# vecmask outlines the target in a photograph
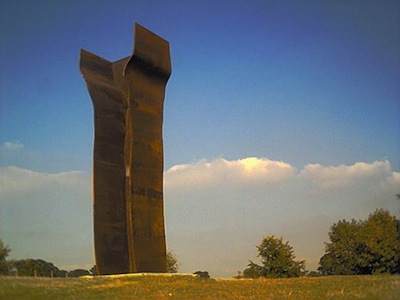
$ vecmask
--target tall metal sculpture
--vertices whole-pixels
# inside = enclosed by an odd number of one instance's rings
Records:
[[[94,125],[95,129],[93,171],[94,193],[94,235],[96,264],[99,274],[110,274],[140,272],[166,272],[166,248],[163,206],[163,141],[162,137],[163,107],[166,85],[171,73],[171,66],[168,42],[138,24],[135,24],[134,52],[131,56],[112,63],[85,50],[81,50],[80,61],[80,69],[86,82],[94,107]]]

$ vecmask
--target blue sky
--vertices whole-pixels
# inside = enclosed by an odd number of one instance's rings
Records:
[[[173,74],[168,82],[164,110],[165,195],[167,237],[169,248],[175,251],[182,263],[181,270],[189,272],[207,268],[213,276],[230,276],[243,269],[255,253],[255,246],[265,234],[281,235],[292,243],[299,258],[307,259],[309,269],[316,269],[331,224],[342,218],[366,218],[374,209],[383,207],[398,215],[400,203],[393,198],[400,185],[400,5],[398,1],[46,1],[18,1],[1,1],[0,172],[0,236],[12,249],[13,258],[39,257],[68,268],[93,265],[91,202],[91,178],[93,135],[93,111],[91,102],[78,67],[80,48],[85,49],[112,61],[128,56],[132,52],[134,23],[138,22],[170,42]]]

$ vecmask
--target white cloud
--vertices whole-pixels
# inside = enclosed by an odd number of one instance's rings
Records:
[[[344,165],[336,166],[323,166],[319,164],[307,164],[301,174],[306,178],[310,180],[316,185],[325,188],[338,188],[351,185],[358,181],[365,181],[373,179],[379,181],[395,175],[396,173],[392,172],[389,161],[385,160],[386,161],[376,161],[370,164],[362,162],[355,163],[354,165],[348,166]]]
[[[28,169],[36,169],[32,166],[36,166],[36,168],[41,168],[49,161],[49,157],[41,157],[41,154],[32,150],[27,148],[24,144],[17,140],[18,141],[8,141],[3,143],[0,147],[0,167],[9,166],[17,166]]]
[[[14,166],[10,166],[1,168],[0,169],[0,178],[1,182],[0,189],[0,195],[2,199],[7,199],[14,196],[23,194],[26,195],[31,195],[38,192],[55,188],[81,188],[87,184],[88,175],[86,172],[78,171],[63,172],[54,174],[37,172],[31,170],[19,168]]]
[[[287,180],[294,176],[296,169],[289,164],[278,161],[274,161],[263,158],[248,157],[243,159],[231,161],[221,158],[210,162],[205,160],[193,164],[175,165],[165,172],[165,185],[167,189],[172,189],[200,187],[222,187],[227,186],[231,187],[238,186],[260,184],[265,184],[267,185],[279,183]]]
[[[24,146],[20,141],[12,141],[14,142],[7,141],[9,142],[5,142],[2,147],[4,150],[13,151],[17,150],[21,150],[25,147]]]

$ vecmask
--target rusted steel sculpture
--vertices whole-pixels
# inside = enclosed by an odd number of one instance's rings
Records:
[[[140,272],[166,272],[166,248],[163,206],[163,141],[162,137],[163,107],[166,85],[171,73],[171,66],[168,42],[139,25],[135,23],[135,33],[134,50],[131,56],[112,63],[85,50],[81,50],[80,61],[80,69],[86,82],[94,107],[94,128],[95,126],[93,171],[94,193],[94,235],[96,264],[99,274],[110,274]]]

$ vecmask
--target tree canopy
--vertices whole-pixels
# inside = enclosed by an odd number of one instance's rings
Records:
[[[326,243],[325,248],[325,254],[321,257],[320,262],[319,271],[325,275],[347,275],[378,274],[387,273],[391,274],[400,273],[400,224],[398,220],[387,211],[382,209],[376,211],[370,215],[368,219],[364,221],[358,221],[354,220],[350,221],[342,220],[332,226],[329,233],[330,242]]]
[[[265,237],[257,247],[258,252],[258,256],[262,262],[261,266],[251,261],[250,262],[247,269],[244,269],[243,276],[249,278],[258,278],[262,277],[271,278],[281,278],[298,277],[305,274],[305,261],[296,261],[293,248],[289,243],[284,241],[283,238],[278,238],[272,235]]]
[[[9,273],[9,268],[6,259],[9,254],[11,250],[7,247],[9,246],[4,245],[2,240],[0,238],[0,275],[8,275]]]
[[[171,251],[168,251],[167,254],[167,272],[170,273],[177,273],[178,271],[179,266],[178,259],[176,255],[176,254]]]
[[[9,265],[11,269],[15,271],[18,276],[29,276],[52,277],[66,277],[67,271],[58,269],[54,264],[41,259],[24,259],[20,260],[15,260],[9,261]]]

